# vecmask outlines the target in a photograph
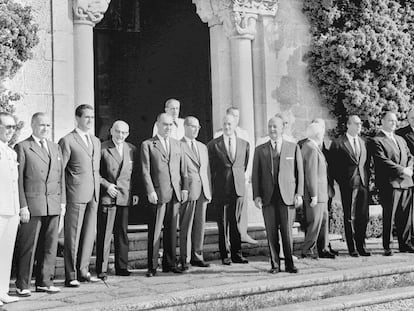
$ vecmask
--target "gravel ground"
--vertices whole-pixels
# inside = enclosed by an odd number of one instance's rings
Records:
[[[383,304],[368,306],[356,308],[349,309],[349,310],[356,311],[383,311],[387,310],[397,311],[414,310],[414,299],[409,299],[405,300],[395,301]]]

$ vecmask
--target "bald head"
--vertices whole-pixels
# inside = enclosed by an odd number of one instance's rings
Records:
[[[113,124],[111,128],[111,135],[113,140],[115,144],[119,145],[123,143],[129,135],[129,126],[126,122],[121,120],[116,120]]]
[[[157,118],[157,127],[158,133],[161,137],[165,138],[169,138],[170,137],[173,124],[173,120],[172,116],[166,113],[161,113]]]

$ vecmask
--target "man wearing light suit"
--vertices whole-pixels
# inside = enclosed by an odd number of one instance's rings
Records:
[[[205,267],[209,267],[209,264],[204,261],[203,254],[204,230],[207,204],[211,199],[211,184],[210,170],[207,147],[202,143],[196,140],[200,127],[198,119],[191,116],[184,120],[185,135],[181,141],[186,160],[189,188],[188,201],[181,205],[180,210],[180,260],[183,271],[188,270],[188,258],[191,252],[191,258],[190,262],[192,266]]]
[[[364,256],[370,256],[370,253],[365,250],[365,239],[366,231],[369,215],[368,196],[370,156],[367,147],[365,139],[359,136],[362,125],[360,118],[355,115],[348,116],[347,127],[347,132],[332,143],[330,150],[331,158],[331,163],[335,168],[332,173],[340,188],[342,204],[344,215],[344,221],[345,235],[349,254],[353,257]]]
[[[329,258],[334,259],[336,256],[329,251],[328,220],[328,210],[327,206],[329,197],[328,192],[328,178],[327,163],[325,157],[320,148],[322,144],[324,133],[324,129],[322,125],[318,123],[311,123],[307,130],[307,140],[303,142],[301,149],[303,161],[304,175],[304,202],[306,218],[306,226],[305,239],[302,248],[302,257],[310,257],[314,259],[321,258]]]
[[[115,260],[115,274],[122,276],[129,276],[128,265],[128,254],[129,244],[127,231],[128,227],[128,210],[130,206],[138,203],[138,197],[133,195],[133,187],[136,181],[136,172],[135,168],[137,156],[137,151],[135,146],[125,141],[129,134],[129,126],[126,122],[118,120],[112,125],[111,132],[111,139],[102,143],[100,172],[101,176],[101,194],[100,203],[98,208],[96,254],[96,270],[98,278],[106,280],[107,276],[108,261],[109,257],[112,233],[114,234]]]
[[[141,160],[143,180],[149,203],[152,203],[153,218],[148,225],[148,270],[145,276],[150,277],[157,275],[158,255],[160,244],[162,224],[164,224],[163,237],[163,256],[162,267],[164,272],[183,273],[176,265],[176,247],[177,219],[180,203],[184,203],[188,197],[188,182],[185,159],[181,144],[181,142],[170,137],[173,124],[173,120],[171,116],[166,113],[161,113],[157,119],[157,125],[158,131],[157,135],[143,142],[141,146]]]
[[[0,248],[1,252],[0,261],[0,307],[5,303],[10,303],[18,301],[18,297],[8,296],[13,252],[19,221],[19,213],[20,209],[18,191],[18,166],[17,157],[15,151],[8,146],[9,143],[15,133],[16,125],[14,117],[10,114],[6,112],[0,112],[0,203]]]
[[[398,121],[395,113],[391,111],[387,111],[383,113],[382,124],[382,128],[372,140],[373,148],[373,155],[375,166],[375,181],[379,191],[380,202],[383,208],[383,240],[384,256],[392,256],[393,253],[390,247],[390,242],[392,235],[392,230],[394,219],[400,252],[407,252],[414,253],[414,248],[411,244],[411,237],[413,193],[413,157],[409,151],[407,144],[403,138],[394,134]]]
[[[59,217],[63,217],[65,212],[65,194],[64,171],[62,161],[62,155],[59,145],[48,140],[51,125],[49,117],[45,113],[39,112],[33,115],[31,120],[32,134],[29,138],[17,144],[15,148],[18,156],[19,168],[19,185],[20,213],[21,225],[18,231],[16,246],[17,271],[16,276],[16,291],[19,296],[31,296],[30,285],[32,275],[33,265],[36,259],[35,278],[36,276],[36,292],[42,292],[55,293],[60,291],[60,288],[53,286],[58,239]]]
[[[270,141],[257,147],[254,154],[252,177],[253,195],[255,204],[258,208],[262,209],[270,252],[271,268],[269,272],[273,274],[280,271],[280,254],[279,236],[278,231],[280,229],[285,260],[285,271],[291,273],[297,273],[298,269],[294,265],[292,255],[291,241],[292,239],[292,228],[295,217],[295,206],[302,205],[302,199],[304,183],[303,166],[302,158],[299,146],[295,143],[287,141],[283,139],[284,121],[281,115],[277,115],[268,121],[268,130]]]
[[[100,180],[99,169],[101,153],[100,141],[92,134],[88,132],[93,128],[94,118],[94,114],[93,107],[89,105],[81,105],[76,108],[75,114],[77,123],[77,127],[59,141],[62,151],[66,185],[66,199],[67,203],[64,224],[64,251],[65,273],[65,286],[70,287],[78,287],[81,282],[95,282],[100,280],[92,277],[89,271],[89,265],[95,239],[97,215],[97,208],[99,196]]]
[[[249,143],[237,137],[235,133],[236,123],[234,116],[227,114],[223,120],[223,135],[210,141],[207,145],[211,169],[213,190],[212,197],[212,201],[217,212],[217,222],[219,234],[219,246],[221,258],[224,265],[229,265],[232,263],[248,263],[248,260],[242,256],[241,247],[241,235],[237,224],[241,214],[245,192],[245,170],[246,172],[249,156]],[[231,255],[231,260],[229,257],[229,252]],[[229,239],[231,248],[228,244]],[[227,236],[230,235],[230,240]]]

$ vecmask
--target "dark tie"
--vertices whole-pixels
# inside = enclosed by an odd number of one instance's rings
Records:
[[[360,156],[360,146],[359,146],[357,138],[355,136],[354,141],[354,148],[356,159],[359,160]]]
[[[191,148],[194,153],[196,156],[199,161],[199,158],[195,144],[195,142],[193,141],[191,141]]]
[[[176,127],[178,128],[178,122],[174,120],[173,123],[175,126]]]
[[[43,152],[48,156],[49,156],[49,154],[48,150],[46,146],[46,141],[42,139],[39,141]]]

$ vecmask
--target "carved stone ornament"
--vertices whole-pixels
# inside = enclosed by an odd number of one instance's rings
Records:
[[[73,0],[74,21],[80,21],[89,22],[94,25],[98,23],[102,20],[111,0]]]
[[[200,17],[202,21],[208,23],[210,27],[222,23],[226,34],[229,38],[242,38],[253,39],[256,31],[256,21],[259,15],[276,16],[278,5],[278,0],[191,0],[196,5],[197,13]]]

